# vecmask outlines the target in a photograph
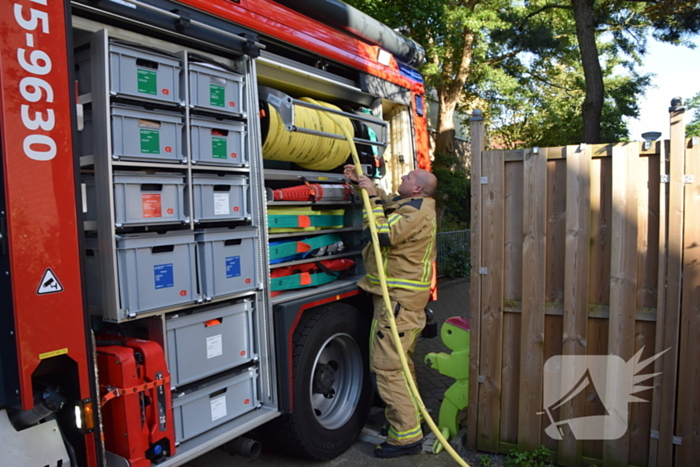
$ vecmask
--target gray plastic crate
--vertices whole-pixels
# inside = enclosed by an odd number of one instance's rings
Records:
[[[192,174],[192,183],[194,211],[193,219],[197,222],[242,220],[249,217],[248,202],[248,180],[247,176],[226,174],[221,175],[201,174]]]
[[[111,105],[112,143],[112,156],[116,159],[157,162],[180,163],[184,162],[182,142],[182,132],[183,122],[182,115],[178,113],[160,110],[149,110],[135,106],[117,105]],[[84,130],[79,133],[81,140],[81,151],[82,155],[94,154],[92,114],[91,109],[86,109],[84,119]]]
[[[250,361],[254,357],[253,348],[252,301],[246,300],[241,302],[184,315],[176,314],[169,317],[166,322],[168,348],[168,365],[171,375],[171,386],[177,387],[235,367]]]
[[[114,205],[115,217],[114,221],[116,227],[164,224],[176,224],[189,222],[184,211],[185,176],[181,174],[160,172],[153,174],[142,172],[115,172],[113,176]],[[90,176],[82,178],[86,188],[88,210],[85,214],[85,221],[97,220],[97,208],[94,177]]]
[[[173,412],[175,423],[175,436],[177,442],[182,442],[236,418],[258,407],[258,400],[256,387],[257,373],[257,368],[250,368],[243,373],[226,380],[219,381],[191,393],[187,393],[173,399]]]
[[[143,47],[136,44],[126,44],[118,42],[109,42],[109,90],[111,95],[163,103],[180,104],[180,81],[181,63],[177,57],[147,47]],[[76,78],[79,82],[79,93],[84,94],[92,91],[91,50],[87,49],[76,54]]]
[[[246,128],[244,123],[230,120],[219,120],[210,118],[191,116],[190,125],[192,148],[192,161],[198,164],[207,165],[228,165],[243,166],[248,165],[248,156],[245,143],[246,135]]]
[[[121,237],[117,239],[117,257],[121,307],[131,313],[139,314],[151,310],[196,302],[199,297],[196,291],[196,272],[194,235],[189,231],[170,233],[166,235],[148,234],[130,237]]]
[[[198,261],[198,269],[201,292],[207,299],[254,289],[257,285],[257,270],[255,256],[257,249],[257,237],[259,232],[255,229],[238,229],[230,230],[226,229],[221,231],[209,231],[196,234]]]
[[[243,97],[243,80],[242,76],[223,67],[208,63],[189,62],[189,71],[190,107],[234,115],[244,115],[246,112]]]

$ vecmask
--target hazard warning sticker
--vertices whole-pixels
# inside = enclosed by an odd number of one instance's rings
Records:
[[[60,282],[51,268],[47,268],[39,284],[37,291],[37,295],[42,295],[61,292],[63,291],[63,287]]]

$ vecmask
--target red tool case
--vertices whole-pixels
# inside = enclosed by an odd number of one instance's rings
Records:
[[[114,345],[98,346],[97,357],[102,393],[102,412],[106,450],[125,458],[129,462],[131,467],[148,467],[159,462],[175,453],[175,441],[170,384],[170,378],[163,350],[156,342],[138,339],[112,336],[100,336],[97,341]]]

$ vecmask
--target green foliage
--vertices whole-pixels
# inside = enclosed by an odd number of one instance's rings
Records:
[[[469,247],[462,242],[457,240],[453,241],[440,239],[442,243],[439,247],[443,253],[444,257],[438,272],[440,276],[444,276],[452,278],[457,278],[468,277],[471,269],[471,256]]]
[[[485,454],[482,454],[478,456],[479,465],[485,467],[490,467],[494,466],[494,461],[489,456]]]
[[[694,110],[694,115],[692,119],[686,126],[686,137],[700,136],[700,91],[696,95],[686,101],[686,110]]]
[[[532,452],[520,452],[514,449],[510,450],[505,462],[505,467],[548,467],[552,466],[551,459],[552,452],[547,448],[541,445],[538,449]]]
[[[438,231],[464,230],[468,227],[470,216],[470,174],[455,154],[436,153],[434,158],[432,171],[438,181],[438,187],[434,197],[436,201],[439,222]]]

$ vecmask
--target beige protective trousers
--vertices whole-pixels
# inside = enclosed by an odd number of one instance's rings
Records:
[[[370,360],[372,369],[376,374],[377,385],[379,393],[386,405],[385,416],[390,425],[388,430],[387,443],[395,445],[407,445],[418,441],[423,438],[420,423],[419,411],[405,379],[399,357],[392,338],[390,326],[382,296],[373,295],[374,315],[370,345]],[[398,306],[393,300],[391,304],[401,342],[412,376],[415,381],[415,372],[411,356],[415,348],[418,337],[425,325],[426,319],[424,310],[414,311]]]

